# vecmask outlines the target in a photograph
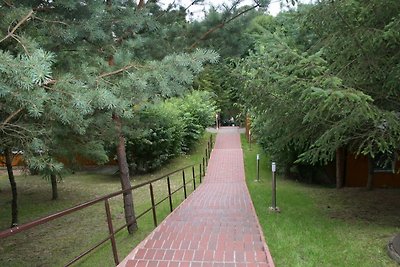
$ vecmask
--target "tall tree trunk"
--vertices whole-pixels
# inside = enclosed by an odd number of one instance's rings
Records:
[[[52,188],[52,200],[57,200],[58,198],[58,194],[57,181],[57,177],[56,175],[52,173],[50,176]]]
[[[5,148],[5,153],[6,165],[9,179],[12,192],[12,206],[11,204],[12,212],[12,218],[11,227],[17,226],[18,224],[18,215],[17,194],[17,186],[16,184],[12,166],[12,153],[10,148]]]
[[[144,0],[140,0],[137,7],[139,8],[137,9],[142,9],[144,7],[145,3],[145,1]]]
[[[336,188],[338,189],[342,188],[344,184],[345,168],[345,151],[343,147],[341,147],[336,149]]]
[[[130,188],[131,186],[129,171],[126,155],[125,144],[125,138],[122,132],[122,123],[121,118],[117,115],[113,113],[113,119],[115,123],[118,136],[117,155],[118,162],[120,175],[120,179],[122,190]],[[125,216],[126,223],[128,224],[128,232],[133,233],[137,228],[137,224],[134,209],[132,191],[129,191],[125,193],[124,192],[123,197]]]
[[[117,157],[120,175],[120,179],[122,190],[130,188],[131,186],[129,171],[126,155],[125,142],[125,137],[122,131],[122,120],[117,114],[113,113],[113,121],[115,122],[116,130],[118,138],[117,153]],[[123,198],[125,218],[127,225],[128,232],[131,234],[137,229],[137,223],[134,208],[132,191],[129,191],[123,194]],[[114,59],[112,55],[111,55],[108,60],[109,67],[114,65]],[[112,5],[112,0],[107,0],[106,4],[109,9]],[[138,5],[139,9],[143,7],[145,1],[141,0]]]
[[[371,156],[368,156],[368,173],[367,184],[366,186],[367,190],[372,190],[373,188],[373,160]]]

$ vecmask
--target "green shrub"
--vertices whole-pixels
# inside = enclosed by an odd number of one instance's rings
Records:
[[[129,132],[127,136],[127,156],[130,167],[133,172],[140,173],[151,171],[159,167],[173,157],[181,153],[183,125],[182,121],[178,117],[179,114],[177,110],[163,104],[148,107],[140,112],[139,113],[139,121],[137,125],[132,125],[134,130]]]
[[[203,134],[206,127],[213,124],[215,119],[216,110],[216,106],[215,102],[212,98],[212,94],[210,92],[202,91],[195,91],[181,99],[174,99],[169,101],[168,105],[174,106],[178,108],[182,119],[184,124],[183,141],[182,151],[185,152],[189,151],[197,141]]]
[[[210,125],[214,122],[214,117],[216,112],[215,103],[210,92],[195,91],[182,98],[174,98],[162,103],[155,104],[147,107],[137,113],[136,121],[131,119],[127,135],[127,156],[131,171],[135,173],[141,173],[151,171],[161,166],[169,160],[179,154],[188,152],[202,136],[206,127]]]

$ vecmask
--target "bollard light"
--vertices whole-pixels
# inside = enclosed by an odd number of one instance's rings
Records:
[[[260,155],[258,153],[256,157],[257,163],[257,180],[255,181],[259,182],[260,180],[259,174],[259,170],[260,164],[259,163],[260,159]]]
[[[252,134],[251,136],[251,130],[249,130],[249,135],[248,139],[249,137],[248,143],[249,141],[249,148],[251,152],[251,145],[252,141],[251,138]]]
[[[271,166],[272,174],[272,205],[269,209],[271,210],[269,211],[280,212],[280,210],[276,205],[276,163],[274,162],[273,161]]]

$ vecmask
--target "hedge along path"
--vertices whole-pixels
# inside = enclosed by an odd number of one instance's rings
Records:
[[[212,152],[206,176],[200,187],[193,193],[177,208],[143,241],[121,262],[119,266],[142,267],[248,267],[273,267],[274,263],[264,239],[245,181],[243,157],[240,141],[240,135],[237,127],[221,127],[217,134],[215,146]]]

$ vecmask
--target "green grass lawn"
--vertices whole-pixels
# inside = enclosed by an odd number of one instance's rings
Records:
[[[104,206],[102,202],[88,208],[19,234],[0,240],[0,266],[62,266],[88,248],[108,236],[108,229]],[[16,179],[18,190],[19,218],[21,224],[92,199],[120,190],[120,184],[119,177],[111,172],[102,172],[88,171],[66,176],[59,185],[59,200],[51,201],[51,183],[38,176],[17,175]],[[158,177],[189,165],[196,164],[197,185],[199,181],[199,169],[198,165],[202,160],[205,148],[210,135],[207,133],[190,155],[185,155],[175,159],[162,169],[151,174],[131,177],[133,185]],[[151,212],[138,220],[139,230],[130,236],[124,229],[116,236],[119,257],[120,261],[141,241],[151,232],[154,227]],[[0,178],[0,230],[9,228],[11,212],[10,208],[11,194],[7,177],[4,173]],[[109,242],[107,243],[78,263],[77,266],[115,266]],[[134,200],[136,215],[150,207],[149,186],[134,191]],[[110,200],[114,229],[118,228],[124,224],[124,216],[121,196]],[[153,184],[155,193],[156,202],[167,196],[166,180],[162,180]],[[157,218],[159,223],[169,214],[168,200],[157,207]],[[172,191],[182,185],[182,173],[171,176]],[[175,208],[184,199],[182,190],[174,195],[173,203]],[[188,194],[194,190],[192,182],[188,187]],[[191,171],[187,170],[186,176],[192,178]]]
[[[347,188],[339,190],[300,183],[290,180],[286,180],[278,175],[277,180],[277,206],[281,209],[281,213],[271,213],[268,209],[271,204],[271,178],[270,161],[257,145],[252,144],[251,150],[243,135],[242,144],[244,155],[247,184],[268,245],[276,266],[358,266],[362,267],[399,266],[387,256],[386,247],[387,243],[391,237],[400,231],[400,189],[377,189],[370,191],[358,188]],[[256,174],[256,153],[261,154],[261,182],[255,182]]]

